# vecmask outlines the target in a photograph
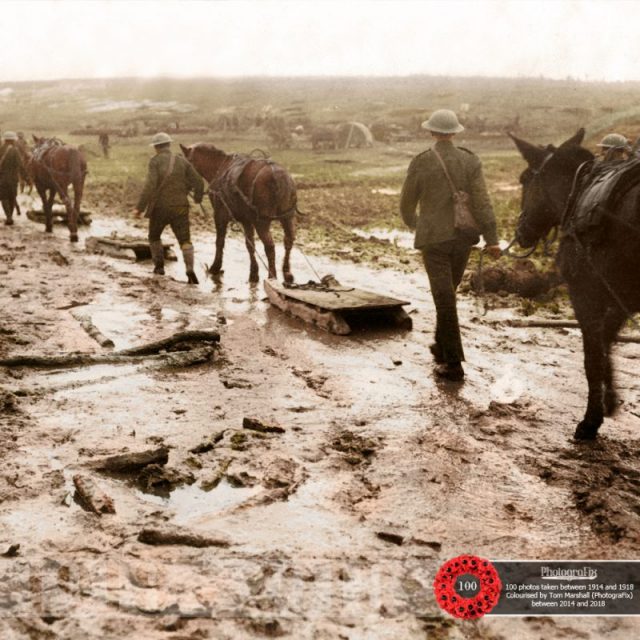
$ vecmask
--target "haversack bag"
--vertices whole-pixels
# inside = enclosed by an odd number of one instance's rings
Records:
[[[454,228],[465,235],[479,236],[481,231],[475,219],[471,210],[470,195],[466,192],[462,190],[457,190],[451,178],[443,160],[435,148],[433,150],[443,169],[452,192],[454,208]]]

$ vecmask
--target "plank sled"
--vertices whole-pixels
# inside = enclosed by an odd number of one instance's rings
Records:
[[[52,208],[53,220],[53,224],[67,224],[68,215],[65,206],[61,204],[54,204]],[[31,208],[26,211],[26,215],[28,219],[34,222],[44,224],[46,220],[44,212],[42,209],[33,209]],[[90,225],[92,221],[91,211],[79,211],[77,223],[79,226]]]
[[[85,247],[86,251],[118,258],[127,259],[133,259],[137,261],[151,260],[151,252],[147,238],[128,236],[117,237],[119,236],[105,237],[92,236],[85,239]],[[165,260],[178,260],[174,252],[173,252],[171,243],[163,243],[163,248]]]
[[[284,285],[273,279],[264,279],[264,287],[271,304],[288,314],[337,335],[350,335],[353,325],[364,326],[390,324],[396,327],[407,330],[412,329],[412,320],[402,307],[411,303],[378,294],[370,291],[340,285],[332,276],[325,276],[320,283],[310,282],[305,285]]]

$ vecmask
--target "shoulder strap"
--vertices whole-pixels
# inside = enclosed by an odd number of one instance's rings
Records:
[[[12,147],[8,146],[7,147],[4,152],[0,158],[0,170],[8,153],[11,148]]]
[[[432,150],[436,156],[441,165],[443,169],[450,187],[453,195],[455,195],[458,191],[455,186],[452,180],[445,164],[442,158],[434,146]]]

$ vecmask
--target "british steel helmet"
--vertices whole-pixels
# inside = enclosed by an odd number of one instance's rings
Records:
[[[150,146],[155,146],[170,143],[172,142],[172,138],[168,134],[164,132],[160,132],[155,134],[152,138]]]
[[[18,139],[18,137],[16,133],[12,131],[6,131],[2,133],[2,140],[12,140],[14,141]]]
[[[422,123],[421,127],[432,132],[444,134],[454,134],[462,132],[464,128],[460,123],[456,115],[452,110],[442,109],[434,111],[428,120]]]
[[[604,138],[596,146],[604,148],[627,148],[629,143],[627,139],[623,135],[615,133],[611,133],[604,136]]]

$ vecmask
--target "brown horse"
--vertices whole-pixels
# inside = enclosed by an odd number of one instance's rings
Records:
[[[53,228],[53,219],[52,208],[56,193],[60,196],[66,208],[71,242],[78,242],[77,224],[87,168],[86,162],[82,152],[75,147],[65,144],[56,138],[50,139],[34,136],[35,145],[30,162],[30,171],[37,190],[42,202],[45,215],[46,232],[51,233]],[[70,184],[73,188],[74,199],[72,204],[68,194]]]
[[[216,252],[214,261],[209,270],[213,276],[222,273],[223,252],[228,223],[235,219],[244,228],[245,240],[251,263],[249,280],[256,283],[259,279],[259,268],[255,256],[254,229],[263,243],[268,263],[268,278],[276,278],[275,248],[270,229],[271,221],[278,219],[283,227],[285,253],[282,270],[285,282],[293,282],[290,266],[290,255],[295,237],[295,215],[297,211],[297,199],[295,183],[286,170],[278,164],[268,159],[255,159],[241,154],[228,154],[209,143],[197,143],[188,147],[180,145],[185,156],[195,168],[209,183],[209,196],[213,207],[216,232]]]

